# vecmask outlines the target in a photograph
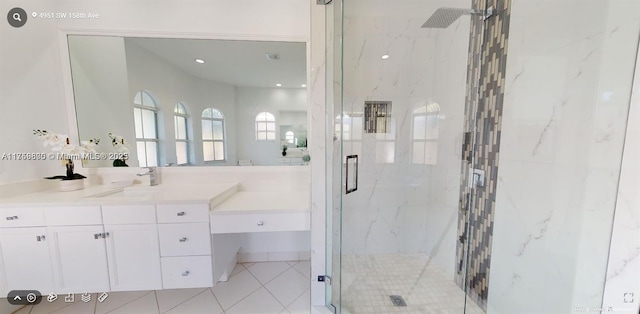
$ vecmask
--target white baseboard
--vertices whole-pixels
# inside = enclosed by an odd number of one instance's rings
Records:
[[[239,252],[237,258],[240,263],[260,262],[275,261],[303,261],[310,260],[310,251],[294,251],[292,252]]]

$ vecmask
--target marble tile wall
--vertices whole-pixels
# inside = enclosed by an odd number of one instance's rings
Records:
[[[603,309],[612,311],[635,313],[639,312],[640,302],[640,251],[640,185],[640,137],[640,54],[636,64],[633,92],[628,120],[620,179],[617,197],[613,230],[610,247],[603,302]]]
[[[613,220],[629,104],[629,100],[640,27],[640,4],[636,1],[534,1],[512,0],[511,17],[500,147],[500,169],[497,180],[487,309],[489,313],[517,313],[525,309],[533,313],[568,313],[601,307]],[[638,254],[631,249],[630,254]]]

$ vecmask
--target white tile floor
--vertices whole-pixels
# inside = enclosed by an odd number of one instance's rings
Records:
[[[227,282],[221,283],[211,288],[127,292],[111,292],[106,300],[102,303],[96,301],[97,295],[93,294],[90,302],[86,303],[82,302],[77,294],[75,303],[64,303],[63,297],[50,304],[44,298],[40,304],[21,308],[13,312],[19,314],[85,314],[89,313],[104,314],[144,314],[148,313],[193,314],[201,313],[216,314],[224,313],[233,314],[237,313],[242,314],[258,313],[263,314],[278,313],[310,313],[310,261],[299,262],[270,262],[238,264]]]

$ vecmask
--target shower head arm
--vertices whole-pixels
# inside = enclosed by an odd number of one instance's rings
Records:
[[[476,16],[482,16],[484,20],[485,20],[493,16],[495,10],[493,6],[492,6],[484,10],[469,10],[467,14],[469,15]]]

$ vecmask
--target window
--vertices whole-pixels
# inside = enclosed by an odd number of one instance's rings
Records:
[[[261,141],[271,141],[275,140],[275,118],[273,114],[266,112],[261,112],[255,117],[256,129],[256,140]]]
[[[295,136],[293,131],[287,131],[285,134],[285,138],[286,142],[290,144],[294,144]]]
[[[440,107],[436,102],[428,105],[424,105],[413,110],[412,116],[413,118],[412,151],[413,149],[412,158],[414,164],[424,164],[435,165],[437,161],[437,155],[439,132],[439,115]]]
[[[158,148],[157,125],[157,103],[148,91],[139,91],[134,98],[134,120],[136,139],[136,147],[139,165],[141,167],[157,166],[158,162]]]
[[[204,161],[225,161],[225,151],[224,116],[220,110],[213,108],[206,108],[202,114],[202,127],[203,149],[203,153]]]
[[[175,132],[177,165],[188,164],[188,145],[189,143],[187,131],[187,114],[185,106],[179,101],[174,108],[174,122]]]

